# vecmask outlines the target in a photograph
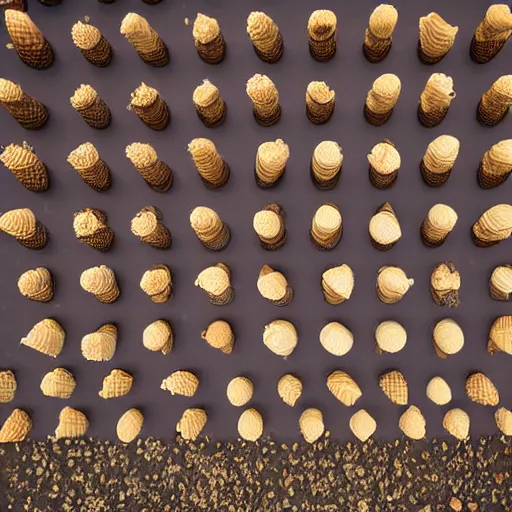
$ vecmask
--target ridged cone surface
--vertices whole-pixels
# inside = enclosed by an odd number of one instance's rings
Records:
[[[502,265],[495,268],[492,273],[490,279],[491,289],[494,288],[500,295],[503,300],[508,300],[509,296],[512,292],[512,265]]]
[[[454,43],[458,30],[458,26],[453,26],[446,22],[441,16],[434,12],[420,18],[419,23],[419,38],[422,51],[432,58],[438,58],[444,55],[450,50]]]
[[[207,421],[207,414],[203,409],[193,408],[185,410],[181,418],[176,425],[176,430],[186,440],[196,440],[203,429]]]
[[[96,213],[94,209],[87,208],[76,213],[73,220],[73,229],[77,238],[91,236],[95,234],[100,230],[106,228],[107,226],[100,217]]]
[[[362,391],[352,377],[345,372],[340,370],[336,370],[327,377],[327,386],[330,392],[342,403],[347,406],[351,406],[355,404],[358,399],[362,396]]]
[[[376,430],[377,424],[374,418],[365,410],[361,409],[352,416],[349,421],[349,426],[354,435],[363,443],[369,439],[373,434]]]
[[[119,419],[116,428],[116,432],[120,441],[124,443],[131,443],[141,432],[144,420],[143,414],[137,408],[133,408],[126,411]]]
[[[71,33],[74,44],[80,49],[89,50],[93,48],[98,44],[100,40],[102,35],[100,31],[95,27],[86,23],[79,21],[73,25]]]
[[[278,301],[284,297],[288,290],[288,283],[286,277],[280,272],[276,271],[267,265],[264,265],[261,270],[257,282],[257,286],[258,290],[263,297],[269,300]]]
[[[18,280],[18,287],[21,294],[30,299],[38,301],[49,301],[53,296],[53,278],[49,270],[43,267],[39,267],[35,269],[31,269],[23,273]]]
[[[320,332],[320,342],[324,349],[331,354],[337,356],[342,356],[348,353],[352,347],[355,340],[351,331],[339,322],[330,322],[324,326]]]
[[[173,373],[163,380],[161,385],[161,389],[168,391],[173,395],[180,395],[188,397],[193,397],[198,389],[199,381],[196,375],[188,371],[180,370]]]
[[[335,141],[321,141],[316,147],[313,153],[311,165],[314,173],[318,179],[326,181],[333,179],[337,175],[341,168],[343,163],[343,158],[342,149]]]
[[[486,242],[495,242],[507,239],[512,233],[512,205],[506,204],[499,204],[490,208],[484,212],[473,226],[473,233],[477,238]],[[0,226],[1,224],[1,217],[0,219]]]
[[[442,239],[448,235],[454,228],[458,220],[458,216],[454,209],[447,205],[441,204],[433,205],[428,212],[425,221],[425,227],[426,235],[431,239]]]
[[[15,409],[5,421],[0,430],[0,443],[11,443],[24,441],[32,427],[32,422],[28,414],[23,410],[19,409]]]
[[[224,173],[224,168],[225,164],[222,158],[217,151],[215,144],[211,140],[204,138],[196,138],[191,141],[188,146],[188,150],[191,155],[196,168],[201,176],[208,181],[214,183],[220,181]]]
[[[278,139],[274,141],[265,142],[258,147],[256,158],[256,174],[262,181],[270,183],[276,181],[284,171],[290,155],[289,147],[282,139]]]
[[[446,412],[443,419],[443,427],[454,437],[459,440],[465,440],[469,435],[470,423],[470,419],[468,414],[464,411],[458,408],[454,408]]]
[[[47,318],[35,324],[26,337],[22,338],[20,343],[51,357],[56,358],[60,353],[64,345],[65,333],[61,326],[54,320]]]
[[[246,91],[253,103],[256,109],[269,110],[273,109],[279,102],[279,96],[278,91],[274,83],[267,75],[256,74],[251,78],[249,79],[246,85]]]
[[[88,334],[82,338],[81,345],[81,351],[84,358],[90,361],[107,361],[111,360],[115,353],[117,342],[117,328],[112,324],[105,324],[95,332]]]
[[[24,94],[22,88],[16,83],[6,79],[0,77],[0,103],[5,103],[5,104],[17,102],[22,100]]]
[[[228,354],[232,352],[234,341],[234,333],[229,323],[223,320],[217,320],[211,323],[210,323],[206,330],[201,333],[201,337],[211,346]]]
[[[71,103],[74,108],[78,110],[82,110],[93,105],[99,97],[95,89],[91,85],[83,84],[75,91],[74,95],[70,99]]]
[[[170,272],[167,266],[162,265],[163,268],[157,268],[148,270],[144,273],[140,282],[140,287],[145,293],[151,297],[164,293],[169,288],[172,286],[172,280]]]
[[[388,202],[378,210],[374,216],[370,219],[369,228],[370,235],[375,242],[384,246],[395,243],[401,238],[402,234],[400,224],[394,212]]]
[[[280,216],[276,213],[270,210],[261,210],[255,214],[253,221],[253,225],[254,229],[259,236],[267,239],[271,239],[276,237],[279,233],[281,229],[281,224],[282,222]]]
[[[512,315],[498,317],[495,321],[494,321],[490,329],[489,335],[489,339],[496,348],[508,354],[512,355]]]
[[[217,20],[213,18],[207,16],[199,12],[194,22],[192,34],[193,34],[193,38],[202,44],[207,44],[213,41],[221,33],[219,24]]]
[[[460,143],[458,139],[452,136],[446,135],[441,135],[432,141],[428,146],[423,158],[423,162],[428,170],[433,173],[444,173],[448,171],[453,167],[459,153]]]
[[[445,354],[450,355],[456,354],[458,352],[464,347],[464,333],[458,324],[454,320],[446,318],[440,321],[435,326],[433,332],[433,337],[435,345]]]
[[[426,422],[424,417],[418,407],[412,405],[402,414],[399,420],[399,427],[406,436],[414,440],[420,440],[426,436]]]
[[[23,48],[40,47],[45,44],[45,39],[43,35],[27,13],[12,9],[7,9],[5,12],[5,24],[10,37],[14,46]]]
[[[494,144],[483,156],[482,161],[483,171],[495,177],[499,177],[511,172],[512,170],[512,139],[506,139]]]
[[[315,10],[310,16],[307,27],[309,36],[318,41],[324,41],[330,38],[336,32],[337,20],[336,15],[331,10]]]
[[[301,380],[297,377],[293,375],[289,374],[284,374],[279,380],[277,384],[277,390],[280,397],[284,403],[292,407],[296,404],[302,393],[303,387]]]
[[[143,81],[140,86],[131,94],[131,105],[138,107],[148,107],[152,105],[156,102],[159,97],[159,92],[154,88],[147,86]]]
[[[211,266],[200,272],[194,284],[198,286],[210,294],[217,296],[222,295],[231,285],[229,273],[221,267],[217,266]]]
[[[501,406],[496,412],[494,417],[495,417],[496,424],[502,433],[508,436],[512,436],[512,411],[509,410]]]
[[[430,380],[427,386],[426,391],[426,395],[431,401],[437,405],[445,405],[452,400],[452,394],[450,386],[448,384],[442,377],[436,376]]]
[[[148,144],[144,143],[132,143],[126,147],[126,155],[127,157],[137,169],[145,169],[155,165],[158,161],[158,157],[156,152],[152,146]]]
[[[149,54],[154,51],[156,45],[159,38],[158,34],[154,31],[145,18],[135,13],[128,13],[122,21],[120,31],[134,47],[138,53]]]
[[[37,165],[40,161],[33,151],[25,147],[10,143],[0,155],[0,162],[3,163],[6,168],[13,171],[19,171],[25,169],[30,169]]]
[[[298,335],[294,326],[291,322],[284,320],[275,320],[264,327],[263,342],[267,348],[277,355],[284,357],[291,355],[293,351],[294,351],[298,341]]]
[[[88,142],[80,145],[68,155],[67,160],[76,170],[88,169],[97,164],[100,159],[98,151],[92,143]]]
[[[238,431],[240,436],[244,439],[248,441],[255,441],[259,439],[263,433],[263,419],[260,413],[256,409],[252,408],[244,411],[240,416],[238,422]]]
[[[379,386],[386,395],[394,404],[401,405],[407,405],[408,401],[408,385],[402,373],[396,370],[394,370],[379,376]]]
[[[453,79],[450,77],[442,73],[434,73],[429,78],[421,95],[420,100],[421,107],[423,111],[428,112],[440,109],[447,109],[456,95],[453,88]]]
[[[489,7],[482,22],[478,26],[475,32],[476,41],[505,40],[511,35],[512,29],[512,14],[510,10],[510,7],[503,3],[504,4],[494,4]]]
[[[324,432],[325,428],[323,420],[323,416],[320,410],[313,408],[309,408],[302,412],[299,421],[300,430],[306,442],[313,443],[319,439]]]
[[[84,436],[88,428],[89,424],[88,420],[84,413],[71,407],[66,407],[59,413],[59,422],[55,432],[55,438],[58,439],[67,437],[72,438]]]
[[[397,353],[405,347],[407,340],[407,333],[401,324],[395,321],[384,321],[379,324],[376,329],[375,334],[376,343],[380,350],[390,353]]]
[[[69,399],[73,393],[76,387],[76,382],[71,372],[63,368],[56,368],[45,375],[42,380],[40,386],[42,393],[46,396],[64,399]]]
[[[239,376],[231,380],[228,384],[226,392],[229,402],[234,406],[238,407],[243,406],[249,402],[252,398],[254,390],[254,386],[252,382],[246,377]]]
[[[351,297],[354,287],[355,280],[353,271],[348,265],[344,264],[343,265],[331,268],[325,271],[322,275],[322,286],[324,290],[324,293],[332,294],[344,300],[348,300]]]
[[[215,102],[220,98],[220,92],[218,88],[212,83],[208,79],[204,79],[202,84],[197,87],[196,88],[193,93],[193,101],[195,105],[202,107],[207,107],[211,105]]]
[[[271,52],[274,48],[278,41],[279,34],[279,30],[277,26],[269,16],[262,12],[254,11],[249,14],[247,21],[247,32],[254,46],[263,52]]]
[[[128,373],[123,370],[117,369],[113,369],[110,374],[103,379],[103,386],[99,393],[100,397],[105,399],[116,398],[126,395],[131,389],[133,382],[133,377]]]
[[[13,372],[9,370],[0,371],[0,403],[9,403],[14,399],[17,388],[17,382]]]
[[[488,406],[495,406],[499,404],[500,399],[498,391],[492,381],[485,375],[479,372],[472,374],[466,379],[465,390],[466,388],[466,393],[471,400],[481,405]]]
[[[209,242],[220,236],[224,228],[224,224],[217,213],[212,208],[202,207],[195,207],[190,216],[190,223],[192,228],[198,237],[205,242]]]
[[[36,218],[33,212],[27,208],[9,210],[0,216],[0,231],[3,231],[8,234],[17,238],[24,239],[30,238],[36,231]]]
[[[159,222],[158,214],[156,210],[154,210],[147,208],[143,208],[131,221],[131,230],[134,235],[141,237],[145,237],[149,236],[154,233],[157,229]]]
[[[331,89],[325,82],[321,81],[313,81],[308,84],[306,94],[306,101],[310,100],[316,103],[323,105],[327,104],[331,102],[335,99],[335,91]]]
[[[385,175],[389,175],[398,170],[400,166],[401,162],[400,154],[398,152],[395,147],[387,142],[380,142],[374,146],[368,156],[368,160],[372,168],[373,168],[380,174]]]
[[[368,93],[366,99],[366,106],[373,112],[379,114],[383,114],[388,112],[393,109],[398,100],[401,90],[401,82],[397,75],[387,73],[389,74],[383,74],[374,81],[372,87]]]
[[[379,270],[377,281],[377,286],[381,300],[384,299],[388,303],[393,303],[399,301],[408,291],[414,283],[413,279],[408,278],[404,271],[398,267],[388,266]]]
[[[165,320],[157,320],[146,327],[143,332],[143,346],[152,351],[160,351],[164,355],[170,352],[173,346],[173,335],[171,325]]]
[[[387,39],[392,37],[398,18],[398,12],[394,6],[387,4],[381,4],[376,7],[370,16],[369,21],[368,28],[372,35],[380,39]]]
[[[329,237],[340,230],[342,226],[342,216],[339,210],[335,207],[329,204],[324,204],[318,208],[314,215],[312,222],[312,232],[320,239]]]
[[[114,272],[109,267],[102,265],[97,267],[93,267],[82,272],[80,279],[80,284],[84,290],[95,295],[107,293],[113,288],[117,286]]]

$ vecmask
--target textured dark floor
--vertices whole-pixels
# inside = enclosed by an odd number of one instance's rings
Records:
[[[379,2],[299,1],[165,1],[153,7],[136,0],[123,0],[107,6],[94,1],[64,0],[61,6],[48,9],[31,0],[30,14],[56,50],[56,61],[52,68],[40,72],[27,68],[7,46],[6,29],[0,28],[0,76],[13,80],[49,107],[52,119],[40,132],[26,132],[4,111],[0,111],[0,144],[29,142],[51,171],[52,189],[40,195],[26,191],[7,170],[0,172],[0,210],[30,207],[49,230],[52,242],[41,252],[31,252],[2,234],[0,241],[0,367],[13,369],[20,384],[14,403],[0,406],[0,422],[17,406],[29,411],[35,424],[31,436],[40,440],[54,431],[59,410],[67,404],[85,411],[90,419],[89,435],[113,440],[117,419],[128,407],[140,407],[146,416],[144,435],[170,440],[174,435],[176,421],[187,406],[204,406],[209,413],[205,433],[218,441],[235,437],[239,410],[231,406],[224,395],[227,382],[239,373],[249,376],[256,384],[252,405],[263,412],[266,432],[287,443],[299,439],[297,420],[303,407],[320,407],[334,439],[349,440],[348,418],[356,411],[339,404],[325,386],[326,375],[336,367],[350,372],[364,392],[356,408],[365,407],[378,421],[377,439],[400,438],[397,423],[401,409],[391,404],[376,385],[380,372],[398,367],[409,381],[410,402],[419,406],[427,418],[428,437],[444,435],[441,423],[444,410],[427,401],[424,388],[433,375],[442,375],[453,388],[453,406],[463,407],[471,416],[473,437],[496,432],[492,409],[471,403],[464,394],[464,380],[469,371],[482,370],[497,384],[504,407],[512,407],[509,355],[489,356],[486,351],[487,331],[494,318],[510,312],[510,304],[491,301],[487,291],[489,275],[495,265],[510,261],[510,243],[483,250],[472,245],[469,227],[487,207],[510,200],[510,184],[485,192],[476,185],[476,169],[483,154],[492,144],[510,136],[511,119],[491,129],[478,125],[474,114],[480,95],[501,75],[510,72],[511,42],[494,61],[480,67],[469,59],[469,41],[490,2],[471,0],[463,2],[395,0],[400,15],[391,52],[383,63],[369,64],[360,50],[369,14]],[[120,21],[130,10],[145,15],[171,49],[171,64],[159,70],[145,65],[119,33]],[[418,18],[434,10],[460,28],[453,50],[441,63],[431,67],[421,65],[416,54]],[[453,77],[457,96],[444,123],[431,130],[420,125],[415,114],[419,96],[430,73],[443,71]],[[449,182],[437,190],[424,185],[417,167],[429,142],[440,134],[452,134],[461,140],[460,154]],[[133,141],[150,142],[175,172],[175,184],[169,193],[160,195],[147,187],[123,154],[125,146]],[[194,137],[210,137],[233,170],[230,182],[222,191],[213,192],[202,186],[185,147]],[[258,9],[268,12],[280,26],[285,42],[285,55],[277,65],[264,64],[256,56],[244,30],[248,12]],[[374,79],[386,72],[394,72],[402,79],[402,93],[391,121],[378,129],[367,124],[363,116],[364,98]],[[113,188],[101,195],[88,188],[66,162],[67,153],[86,140],[95,144],[115,175]],[[271,129],[256,125],[245,90],[245,81],[255,73],[267,73],[280,89],[283,119]],[[316,63],[309,55],[305,28],[309,14],[316,8],[333,8],[338,17],[338,54],[328,63]],[[105,211],[116,234],[115,248],[105,255],[75,241],[72,228],[73,211],[91,206]],[[216,67],[198,59],[185,18],[192,20],[199,11],[219,19],[228,46],[227,59]],[[261,191],[254,182],[253,165],[258,144],[281,137],[290,145],[291,155],[285,179],[275,188]],[[309,162],[315,145],[326,138],[340,142],[345,158],[339,187],[328,193],[316,190],[309,179]],[[70,41],[71,24],[87,15],[116,48],[112,65],[101,70],[87,63]],[[210,253],[199,244],[188,223],[189,211],[198,204],[215,208],[233,231],[231,245],[220,254]],[[131,92],[143,81],[159,90],[172,109],[172,124],[160,134],[149,130],[127,108]],[[252,230],[252,217],[259,208],[275,200],[288,212],[289,241],[282,250],[270,254],[261,249]],[[366,155],[373,145],[387,137],[395,142],[403,161],[397,185],[389,191],[374,190],[368,180]],[[161,208],[175,240],[167,253],[141,245],[129,230],[130,219],[146,204]],[[333,252],[317,252],[307,235],[314,210],[328,200],[340,206],[344,220],[344,238]],[[433,265],[451,259],[462,273],[461,307],[451,312],[432,303],[427,282]],[[451,204],[460,215],[457,227],[443,248],[425,249],[419,238],[419,226],[430,206],[439,202]],[[69,104],[69,97],[82,82],[94,86],[113,112],[113,123],[105,132],[88,128]],[[20,339],[43,317],[55,317],[67,331],[65,349],[56,361],[18,345]],[[231,267],[236,300],[225,308],[214,307],[193,283],[200,270],[221,260]],[[191,99],[193,90],[206,77],[218,86],[230,109],[226,123],[213,131],[204,127],[195,114]],[[118,276],[123,296],[114,306],[103,305],[80,289],[79,276],[84,269],[101,263],[111,266]],[[402,224],[403,240],[384,254],[372,248],[367,231],[370,216],[384,201],[390,201]],[[355,290],[350,302],[334,308],[323,301],[319,286],[321,270],[332,264],[350,264],[356,273]],[[80,354],[81,336],[112,320],[121,328],[115,359],[105,364],[87,363]],[[336,113],[328,124],[314,127],[304,116],[304,90],[311,80],[325,80],[337,93]],[[402,302],[392,306],[379,303],[375,291],[376,270],[384,264],[400,265],[417,282]],[[281,310],[260,298],[256,286],[258,271],[265,262],[285,272],[296,293],[292,304]],[[46,265],[57,278],[57,297],[49,304],[32,303],[20,296],[15,282],[24,270]],[[431,328],[437,320],[450,315],[464,328],[467,343],[461,353],[442,362],[431,347]],[[153,305],[138,287],[143,272],[155,263],[167,263],[174,273],[175,297],[165,305]],[[279,317],[291,320],[299,331],[299,345],[286,361],[270,353],[261,340],[264,325]],[[378,322],[394,318],[406,326],[410,340],[401,354],[381,356],[374,352],[373,332]],[[317,338],[322,325],[338,319],[353,331],[356,343],[348,355],[338,359],[323,350]],[[70,369],[77,379],[77,390],[68,402],[43,397],[38,386],[44,374],[58,365]],[[238,336],[235,351],[229,357],[213,350],[200,339],[200,331],[219,316],[231,320]],[[175,349],[167,356],[149,352],[141,345],[143,327],[159,317],[171,320],[175,333]],[[194,399],[176,398],[158,388],[162,379],[176,369],[193,369],[202,381]],[[131,394],[108,402],[98,396],[102,379],[114,367],[132,372],[136,380]],[[276,380],[287,371],[302,377],[305,392],[294,410],[283,404],[276,393]]]

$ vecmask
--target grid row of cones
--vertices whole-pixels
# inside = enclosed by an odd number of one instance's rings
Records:
[[[23,9],[15,9],[20,4],[14,4],[5,13],[6,25],[13,45],[23,63],[35,68],[44,69],[51,65],[54,58],[52,48],[39,29]],[[489,7],[483,19],[476,29],[470,45],[470,56],[477,63],[487,63],[499,53],[512,33],[512,14],[507,4],[494,4]],[[122,21],[120,31],[134,48],[142,60],[150,65],[160,67],[169,63],[169,49],[145,18],[135,13],[128,13]],[[433,12],[419,19],[418,56],[424,64],[434,64],[442,60],[453,46],[458,30],[458,26],[452,26],[437,13]],[[371,13],[364,36],[363,53],[370,62],[378,62],[385,58],[391,49],[394,31],[398,20],[398,12],[392,5],[381,4]],[[256,10],[247,17],[247,32],[258,57],[269,64],[280,60],[284,51],[283,37],[276,23],[265,13]],[[337,18],[334,12],[329,10],[316,10],[310,16],[307,25],[308,45],[312,57],[321,62],[327,61],[335,55],[337,47]],[[210,64],[217,64],[223,60],[226,50],[226,44],[218,21],[199,12],[193,24],[192,33],[195,47],[201,59]],[[97,66],[105,66],[110,63],[113,51],[111,44],[96,27],[79,21],[72,27],[72,38],[74,43],[88,61]]]

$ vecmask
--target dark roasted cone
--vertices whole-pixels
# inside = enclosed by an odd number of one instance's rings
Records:
[[[18,54],[18,55],[23,62],[30,67],[37,69],[46,69],[53,63],[54,57],[53,49],[46,40],[45,43],[42,47],[28,49],[14,46]]]
[[[168,64],[170,59],[169,55],[169,51],[165,43],[160,39],[159,44],[157,49],[152,52],[148,54],[139,54],[140,58],[145,62],[150,65],[154,67],[162,67]]]
[[[323,124],[329,121],[333,114],[335,109],[335,100],[334,98],[327,103],[323,104],[317,103],[311,100],[310,101],[306,100],[306,115],[310,122],[318,125]]]
[[[202,181],[206,188],[213,190],[223,187],[227,182],[229,179],[230,173],[230,169],[229,165],[225,162],[224,161],[223,170],[223,176],[222,180],[217,183],[213,183],[200,176],[201,181]]]
[[[253,113],[254,117],[259,124],[266,127],[272,126],[278,122],[281,116],[281,107],[282,106],[278,105],[272,114],[268,116],[263,116],[255,109],[253,109]]]
[[[224,223],[222,230],[219,236],[216,240],[207,242],[202,240],[201,239],[201,243],[207,248],[213,251],[218,251],[222,249],[229,243],[230,239],[230,231],[229,227]]]
[[[82,85],[75,93],[71,99],[71,104],[89,126],[96,129],[103,129],[109,126],[111,119],[111,113],[109,108],[105,102],[99,97],[94,89],[87,85]]]
[[[97,45],[90,49],[84,49],[80,48],[80,51],[82,54],[90,63],[99,67],[105,67],[109,65],[111,61],[113,54],[113,49],[111,45],[107,39],[102,35]]]
[[[386,176],[382,175],[375,170],[371,165],[369,168],[369,174],[370,180],[373,185],[378,188],[386,188],[390,187],[395,184],[398,174],[398,170],[395,171]]]
[[[279,33],[277,41],[271,52],[263,52],[261,51],[253,45],[254,50],[257,56],[263,61],[271,64],[279,61],[283,54],[284,50],[284,46],[283,39],[281,33]]]
[[[387,55],[391,49],[392,45],[392,38],[380,39],[370,34],[368,35],[372,42],[372,46],[367,45],[363,43],[363,50],[364,54],[368,61],[375,63],[380,61],[384,59]]]
[[[198,116],[206,127],[213,128],[223,123],[226,117],[227,109],[226,104],[220,95],[219,90],[212,83],[205,79],[202,84],[196,88],[193,94],[193,102]]]
[[[438,125],[446,116],[448,112],[449,108],[443,109],[437,109],[432,111],[428,113],[423,111],[420,103],[418,106],[418,117],[421,123],[426,127],[433,127]]]
[[[46,228],[43,224],[36,220],[36,230],[34,234],[30,238],[22,239],[17,237],[17,241],[22,245],[30,249],[34,250],[38,250],[42,249],[46,246],[48,239],[48,233]]]
[[[0,160],[14,175],[19,182],[25,186],[28,190],[36,192],[42,192],[47,190],[49,186],[49,176],[45,164],[36,157],[33,152],[26,148],[10,144],[0,156]]]
[[[223,100],[222,101],[217,117],[211,118],[206,116],[202,113],[200,108],[196,107],[196,111],[198,116],[206,127],[211,128],[217,127],[222,124],[225,120],[227,112],[227,106]]]
[[[500,185],[506,181],[512,172],[512,170],[509,172],[500,176],[490,177],[492,176],[486,176],[483,170],[483,165],[481,161],[477,172],[477,176],[478,182],[481,188],[487,189],[496,187]]]
[[[342,237],[343,233],[343,226],[338,233],[336,235],[331,241],[330,243],[324,244],[319,244],[314,238],[310,231],[310,238],[315,246],[320,250],[323,251],[329,251],[335,248],[339,243]]]
[[[387,112],[382,114],[376,113],[372,111],[368,108],[365,103],[364,110],[364,114],[367,121],[371,124],[375,126],[380,126],[388,121],[392,114],[394,109],[392,109]]]
[[[336,42],[336,34],[333,34],[330,38],[324,41],[317,41],[309,37],[309,48],[311,56],[316,60],[321,62],[326,61],[330,59],[335,55],[337,47]]]
[[[474,62],[482,64],[488,62],[494,58],[501,50],[505,44],[507,40],[497,41],[482,41],[480,42],[476,40],[475,36],[473,36],[470,47],[470,54],[471,58]]]
[[[477,118],[480,123],[485,126],[494,126],[502,121],[507,115],[509,111],[509,106],[504,106],[501,112],[492,111],[486,110],[483,107],[481,99],[478,104],[477,111]]]
[[[196,40],[194,41],[195,47],[201,59],[206,62],[210,64],[217,64],[221,62],[224,58],[225,54],[225,41],[221,32],[214,40],[206,44],[203,44]]]
[[[160,161],[157,169],[147,170],[139,170],[142,176],[149,185],[156,191],[160,192],[164,192],[168,191],[171,187],[173,182],[173,172],[171,168],[165,163]],[[167,176],[164,178],[163,176]]]
[[[156,130],[163,130],[169,125],[170,119],[170,112],[167,104],[159,94],[156,100],[152,105],[145,107],[140,107],[132,104],[131,107],[144,124],[150,128]]]
[[[450,169],[446,172],[441,174],[442,173],[434,173],[428,170],[424,163],[423,158],[420,163],[420,169],[424,180],[429,186],[434,187],[438,187],[445,183],[448,179],[450,175],[452,169]]]
[[[111,248],[114,238],[114,232],[107,224],[107,218],[104,213],[96,209],[86,209],[75,212],[74,219],[81,213],[88,211],[98,218],[101,223],[105,224],[105,226],[97,230],[93,234],[85,235],[81,235],[75,231],[76,236],[78,240],[100,251],[105,252]]]
[[[472,229],[471,232],[472,239],[475,245],[479,247],[486,248],[491,247],[498,244],[501,241],[486,241],[479,239],[474,233]]]

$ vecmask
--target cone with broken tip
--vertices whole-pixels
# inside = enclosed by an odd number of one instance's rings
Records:
[[[503,75],[495,81],[489,89],[482,95],[477,108],[477,118],[480,123],[486,126],[494,126],[501,122],[507,115],[512,105],[512,75]]]
[[[218,21],[199,12],[193,26],[193,33],[194,45],[201,59],[205,62],[211,64],[218,64],[223,60],[225,53],[225,43]]]
[[[247,32],[251,40],[255,52],[262,61],[269,63],[275,63],[280,59],[283,53],[284,49],[283,39],[279,29],[273,20],[266,14],[262,12],[256,11],[249,14],[247,21]]]
[[[150,144],[136,142],[127,146],[125,151],[128,158],[144,180],[152,189],[158,192],[166,192],[171,188],[173,181],[173,171],[167,164],[160,160],[156,151]]]
[[[420,97],[420,101],[418,107],[418,117],[421,123],[426,127],[433,127],[438,125],[447,115],[451,103],[456,96],[453,86],[453,79],[442,73],[435,73],[430,76]]]
[[[98,29],[94,26],[78,21],[73,25],[71,34],[74,45],[78,48],[85,59],[92,64],[99,67],[105,67],[110,64],[113,54],[113,49],[110,43]]]
[[[459,291],[461,283],[460,274],[452,261],[446,261],[435,266],[431,273],[430,284],[430,289],[431,295],[434,301],[438,306],[451,308],[452,307],[458,307],[460,304]]]
[[[100,98],[96,90],[89,85],[82,84],[74,93],[70,100],[73,107],[81,116],[84,121],[91,127],[97,129],[105,129],[110,125],[111,119],[111,112],[104,100]]]
[[[444,20],[441,16],[434,12],[432,12],[426,16],[420,17],[419,24],[418,57],[425,64],[434,64],[440,62],[447,55],[454,43],[458,30],[458,26],[452,26]]]
[[[386,139],[375,145],[368,156],[369,165],[369,177],[372,184],[376,187],[382,189],[390,187],[396,182],[401,163],[401,158],[394,144],[390,140]]]
[[[200,272],[194,284],[205,290],[208,295],[210,302],[214,305],[221,306],[229,304],[234,298],[234,291],[231,285],[230,277],[231,273],[228,267],[222,263],[218,263]]]
[[[114,231],[107,225],[107,216],[102,212],[96,209],[86,208],[85,209],[75,212],[73,216],[74,221],[73,226],[76,238],[80,241],[100,251],[105,252],[111,248],[114,238]]]
[[[157,249],[165,250],[170,248],[172,244],[172,236],[169,230],[163,223],[163,216],[159,210],[152,206],[146,206],[141,209],[131,221],[131,230],[134,235],[139,237],[140,241],[149,245]]]
[[[336,37],[337,19],[335,13],[329,10],[316,10],[311,15],[308,21],[307,27],[310,55],[316,60],[322,62],[329,60],[335,55],[337,47],[336,42]]]
[[[194,91],[192,99],[198,116],[206,127],[211,128],[217,127],[223,123],[226,117],[227,109],[227,105],[221,96],[218,88],[213,84],[209,80],[205,79],[202,84],[197,87]]]
[[[326,123],[333,115],[335,108],[335,91],[329,88],[329,86],[324,82],[313,81],[309,84],[306,91],[306,116],[312,123],[318,125]]]

